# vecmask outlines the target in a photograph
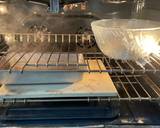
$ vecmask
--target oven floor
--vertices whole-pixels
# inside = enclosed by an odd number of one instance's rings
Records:
[[[43,126],[57,127],[58,126],[73,126],[71,127],[80,126],[89,126],[93,127],[94,126],[98,127],[103,127],[108,126],[118,128],[121,126],[125,126],[127,128],[137,127],[137,125],[140,127],[151,127],[155,126],[160,127],[160,108],[158,104],[154,102],[145,101],[142,101],[138,102],[121,102],[120,108],[120,112],[121,114],[117,117],[110,119],[99,119],[97,118],[93,119],[88,118],[82,119],[83,118],[77,119],[73,119],[71,118],[66,120],[64,119],[58,119],[58,120],[50,118],[51,119],[45,119],[45,118],[41,120],[37,119],[37,120],[32,119],[24,120],[23,119],[19,120],[5,121],[1,121],[2,126],[8,127],[9,126],[17,126],[24,127]],[[5,109],[1,109],[1,114],[7,112],[7,110]],[[72,115],[72,111],[70,114]],[[49,108],[48,111],[49,113]],[[98,112],[100,111],[95,111]]]

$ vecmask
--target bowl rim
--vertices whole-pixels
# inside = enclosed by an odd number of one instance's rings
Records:
[[[160,26],[160,22],[156,21],[141,19],[100,19],[102,20],[97,20],[92,22],[91,25],[93,29],[93,25],[95,28],[95,23],[96,24],[101,21],[107,21],[105,22],[110,21],[120,20],[123,21],[139,21],[143,22],[141,21],[146,22],[155,23],[159,25],[159,26],[155,27],[150,27],[146,28],[148,27],[144,28],[143,27],[141,28],[131,28],[117,27],[110,27],[112,26],[105,27],[98,25],[96,25],[96,27],[97,27],[110,30],[117,30],[118,29],[128,31],[149,31],[160,30]]]

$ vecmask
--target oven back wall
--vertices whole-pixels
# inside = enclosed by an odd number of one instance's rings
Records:
[[[160,0],[143,0],[145,1],[144,8],[143,7],[142,11],[138,16],[138,18],[146,19],[160,21]]]
[[[131,17],[131,13],[133,4],[132,4],[131,0],[130,0],[127,2],[122,4],[118,4],[108,3],[107,0],[88,0],[88,4],[89,8],[90,11],[97,16],[102,19],[103,18],[129,18]]]

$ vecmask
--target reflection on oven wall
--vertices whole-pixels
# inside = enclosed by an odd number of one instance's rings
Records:
[[[114,3],[108,2],[111,0],[88,0],[88,3],[89,9],[92,13],[100,18],[100,19],[105,18],[129,18],[131,17],[132,7],[133,6],[131,0],[125,1],[127,2],[119,3]]]
[[[141,8],[141,11],[136,12],[136,9],[138,5],[137,6],[133,6],[135,7],[133,12],[132,14],[134,15],[131,15],[135,18],[138,18],[147,19],[160,21],[160,14],[159,16],[160,12],[160,0],[135,0],[137,1],[141,1],[136,3],[138,3],[144,6]]]
[[[101,19],[106,18],[134,18],[147,19],[156,20],[160,20],[160,0],[126,0],[126,2],[117,4],[118,3],[110,3],[107,1],[113,1],[111,0],[88,0],[88,5],[89,9],[93,14],[97,16]],[[118,0],[120,1],[122,0]]]

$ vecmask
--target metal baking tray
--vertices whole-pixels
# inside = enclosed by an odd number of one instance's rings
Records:
[[[117,92],[115,87],[108,73],[94,73],[90,74],[86,72],[81,74],[82,78],[76,81],[72,82],[66,82],[69,78],[62,76],[63,72],[57,72],[54,76],[52,72],[50,77],[48,77],[47,71],[46,73],[46,77],[45,74],[39,75],[35,74],[37,79],[36,80],[34,76],[32,79],[33,74],[31,74],[31,77],[26,77],[25,71],[25,73],[20,75],[20,76],[15,77],[18,79],[12,79],[13,81],[1,85],[0,90],[0,95],[1,95],[0,99],[15,98],[45,98],[66,97],[95,97],[100,96],[115,97],[117,96]],[[94,68],[96,63],[93,59],[91,62],[92,64],[92,68]],[[71,77],[71,76],[76,74],[68,73],[73,80],[76,76]],[[105,68],[102,62],[100,62],[101,67]],[[52,75],[53,79],[50,79]],[[62,82],[59,81],[60,78]],[[66,79],[65,83],[64,79]],[[12,75],[13,74],[9,75],[12,76]]]

